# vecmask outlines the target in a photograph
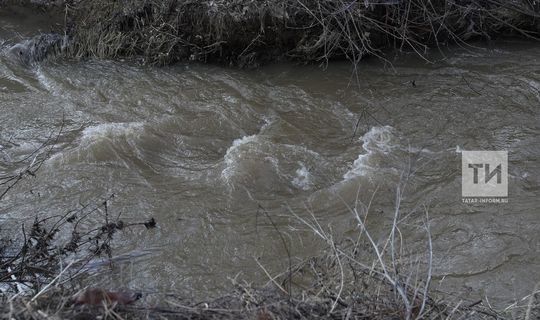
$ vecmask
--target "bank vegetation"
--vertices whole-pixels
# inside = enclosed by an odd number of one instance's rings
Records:
[[[331,60],[346,59],[356,63],[366,56],[386,58],[389,51],[413,52],[428,60],[428,49],[444,47],[449,44],[467,46],[470,40],[481,39],[490,40],[507,36],[536,39],[540,30],[540,2],[531,0],[122,0],[118,1],[100,0],[55,0],[27,0],[26,3],[37,4],[49,10],[57,10],[64,18],[64,24],[57,32],[66,34],[72,39],[68,56],[77,58],[94,57],[109,59],[136,59],[142,63],[163,65],[181,61],[215,62],[240,66],[256,66],[267,62],[289,60],[305,63],[327,64]],[[5,6],[13,0],[4,0]]]

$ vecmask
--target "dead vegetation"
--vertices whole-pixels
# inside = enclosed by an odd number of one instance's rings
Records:
[[[436,0],[381,1],[369,0],[254,0],[146,0],[124,1],[89,0],[66,3],[67,32],[73,37],[73,46],[70,55],[75,57],[124,58],[137,57],[144,63],[161,65],[181,61],[218,62],[243,66],[255,66],[261,63],[285,59],[306,62],[326,63],[333,59],[348,59],[356,63],[366,55],[384,57],[384,50],[391,49],[415,52],[424,58],[428,49],[453,43],[463,45],[468,40],[476,38],[490,39],[502,35],[516,35],[528,38],[535,38],[539,30],[540,5],[537,1],[525,0],[504,1],[500,0]]]
[[[540,30],[540,2],[531,0],[282,0],[140,0],[127,1],[87,0],[28,0],[24,1],[0,0],[0,7],[17,3],[53,12],[64,20],[64,28],[54,27],[61,36],[68,35],[71,45],[64,52],[65,56],[73,58],[134,59],[143,64],[165,65],[181,61],[213,62],[244,67],[254,67],[268,62],[288,60],[304,63],[327,64],[330,60],[347,59],[356,64],[364,57],[372,55],[387,60],[389,52],[413,52],[425,59],[429,59],[429,49],[455,44],[465,46],[473,39],[491,39],[508,36],[536,39]]]
[[[43,319],[52,314],[63,316],[65,312],[73,310],[66,307],[74,303],[72,296],[84,286],[86,277],[93,271],[89,264],[97,258],[104,257],[112,261],[113,240],[116,234],[128,228],[143,228],[150,229],[156,227],[156,222],[153,218],[139,223],[127,223],[122,220],[120,214],[112,214],[110,207],[115,195],[111,195],[101,200],[97,199],[78,208],[54,215],[49,214],[43,216],[37,212],[32,221],[17,224],[4,216],[10,212],[0,212],[0,298],[0,319]],[[58,133],[53,133],[33,152],[23,159],[16,161],[0,162],[0,168],[16,173],[0,177],[0,201],[36,176],[54,149],[63,132],[63,124]],[[8,141],[0,141],[4,144],[13,144]],[[74,318],[66,315],[65,318]]]

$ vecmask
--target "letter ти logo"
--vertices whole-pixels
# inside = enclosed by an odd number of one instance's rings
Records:
[[[507,151],[462,151],[462,192],[463,202],[489,202],[506,203],[508,195],[508,156]]]

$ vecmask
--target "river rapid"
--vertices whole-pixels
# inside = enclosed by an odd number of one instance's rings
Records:
[[[108,61],[59,61],[54,59],[22,66],[8,48],[47,28],[48,19],[20,14],[19,18],[0,14],[0,175],[15,174],[22,168],[16,162],[26,158],[45,142],[53,151],[35,178],[24,180],[0,202],[0,218],[3,233],[38,215],[56,215],[116,194],[108,209],[129,223],[154,217],[159,225],[154,230],[128,229],[116,238],[114,255],[123,257],[112,274],[97,262],[107,281],[148,292],[179,291],[188,294],[211,296],[226,290],[235,276],[262,284],[268,281],[256,259],[274,274],[287,269],[287,255],[273,225],[261,211],[263,207],[289,239],[291,252],[295,260],[317,255],[322,245],[294,216],[315,216],[323,226],[331,225],[337,239],[356,236],[358,230],[350,209],[356,201],[371,205],[369,226],[382,237],[393,217],[397,185],[406,186],[402,203],[404,215],[412,211],[413,220],[421,222],[428,207],[434,254],[434,288],[472,300],[486,297],[502,306],[532,292],[540,277],[540,44],[511,41],[431,52],[429,63],[416,56],[402,55],[388,64],[372,58],[361,62],[356,77],[349,63],[333,62],[326,68],[280,64],[249,71],[195,64],[181,64],[160,68]],[[507,204],[466,204],[461,202],[461,152],[465,150],[508,150],[509,195]],[[423,252],[426,248],[423,228],[404,228],[408,253]],[[58,140],[49,139],[62,129]]]

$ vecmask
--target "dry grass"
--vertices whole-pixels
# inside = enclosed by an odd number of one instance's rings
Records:
[[[454,43],[462,45],[471,38],[489,38],[503,34],[511,34],[534,39],[539,29],[540,4],[527,0],[504,1],[500,0],[474,0],[470,1],[450,0],[368,1],[340,0],[150,0],[120,1],[91,0],[76,2],[66,6],[69,33],[75,38],[71,55],[77,57],[92,56],[102,58],[139,57],[143,63],[164,64],[188,60],[220,62],[243,66],[253,66],[263,62],[285,59],[307,62],[327,63],[333,59],[348,59],[356,63],[366,55],[384,57],[383,49],[392,49],[413,51],[424,58],[428,48]]]

